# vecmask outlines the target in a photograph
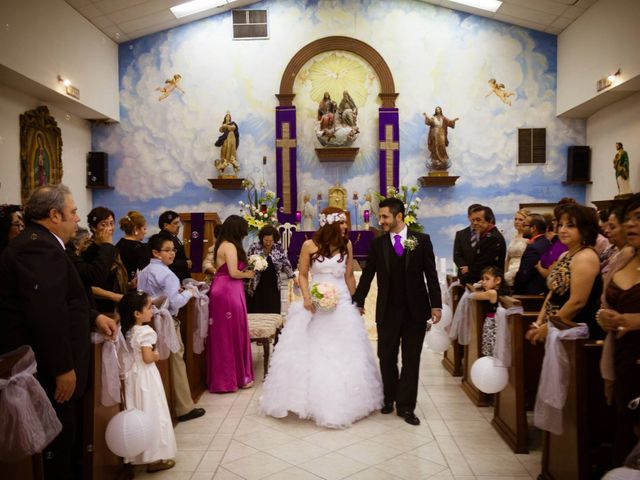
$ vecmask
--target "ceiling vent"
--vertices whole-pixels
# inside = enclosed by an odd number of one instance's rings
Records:
[[[233,40],[245,40],[268,39],[267,10],[233,10]]]

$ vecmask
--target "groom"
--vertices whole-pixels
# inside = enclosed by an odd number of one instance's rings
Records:
[[[398,198],[388,198],[379,203],[379,223],[385,233],[373,240],[358,287],[352,299],[362,311],[373,277],[377,275],[378,291],[376,310],[376,319],[378,338],[378,354],[384,389],[384,405],[380,413],[387,414],[393,412],[395,402],[398,415],[411,425],[419,425],[420,421],[414,412],[418,389],[420,357],[428,319],[432,316],[434,324],[441,318],[441,293],[436,270],[433,250],[429,235],[409,231],[404,221],[404,203]],[[402,343],[402,371],[398,371],[398,355]],[[428,282],[425,287],[424,277]]]

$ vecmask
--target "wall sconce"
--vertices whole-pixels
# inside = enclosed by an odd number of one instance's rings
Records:
[[[71,85],[71,81],[68,79],[61,77],[63,76],[58,75],[58,81],[62,83],[65,87],[69,87]]]
[[[596,89],[598,92],[612,86],[613,84],[618,82],[620,74],[620,67],[616,71],[612,73],[607,76],[597,80]]]
[[[620,69],[618,68],[616,72],[611,73],[607,78],[609,81],[613,83],[617,78],[620,74]]]

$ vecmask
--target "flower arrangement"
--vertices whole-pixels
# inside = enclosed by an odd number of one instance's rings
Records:
[[[418,222],[418,212],[421,201],[419,197],[415,196],[418,191],[418,187],[416,186],[409,187],[402,185],[399,190],[394,187],[388,187],[386,196],[377,193],[377,195],[380,201],[389,198],[395,197],[403,201],[405,208],[404,222],[411,231],[422,233],[424,231],[424,227]],[[406,246],[404,247],[411,250],[413,249]]]
[[[319,309],[325,311],[332,311],[336,308],[338,300],[338,293],[336,287],[330,283],[322,282],[322,283],[313,283],[310,293],[311,293],[311,302]]]
[[[403,246],[406,251],[412,251],[417,247],[419,243],[417,239],[413,237],[409,237],[403,242]]]
[[[328,214],[321,213],[319,217],[319,223],[321,227],[327,224],[332,224],[335,222],[346,222],[347,218],[344,213],[332,213]]]
[[[264,256],[258,254],[254,254],[249,256],[248,261],[250,267],[255,271],[265,271],[268,267],[268,262]]]
[[[258,231],[263,227],[267,225],[278,226],[277,213],[277,206],[279,199],[273,191],[267,189],[264,181],[259,182],[257,185],[250,179],[243,180],[243,186],[247,194],[248,202],[240,201],[241,213],[243,217],[248,223],[250,231]]]

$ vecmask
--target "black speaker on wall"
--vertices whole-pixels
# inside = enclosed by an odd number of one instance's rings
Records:
[[[568,146],[567,169],[567,183],[591,183],[590,173],[591,155],[591,150],[589,146]]]
[[[108,154],[104,152],[88,152],[87,157],[87,175],[86,186],[90,188],[97,187],[108,187]]]

